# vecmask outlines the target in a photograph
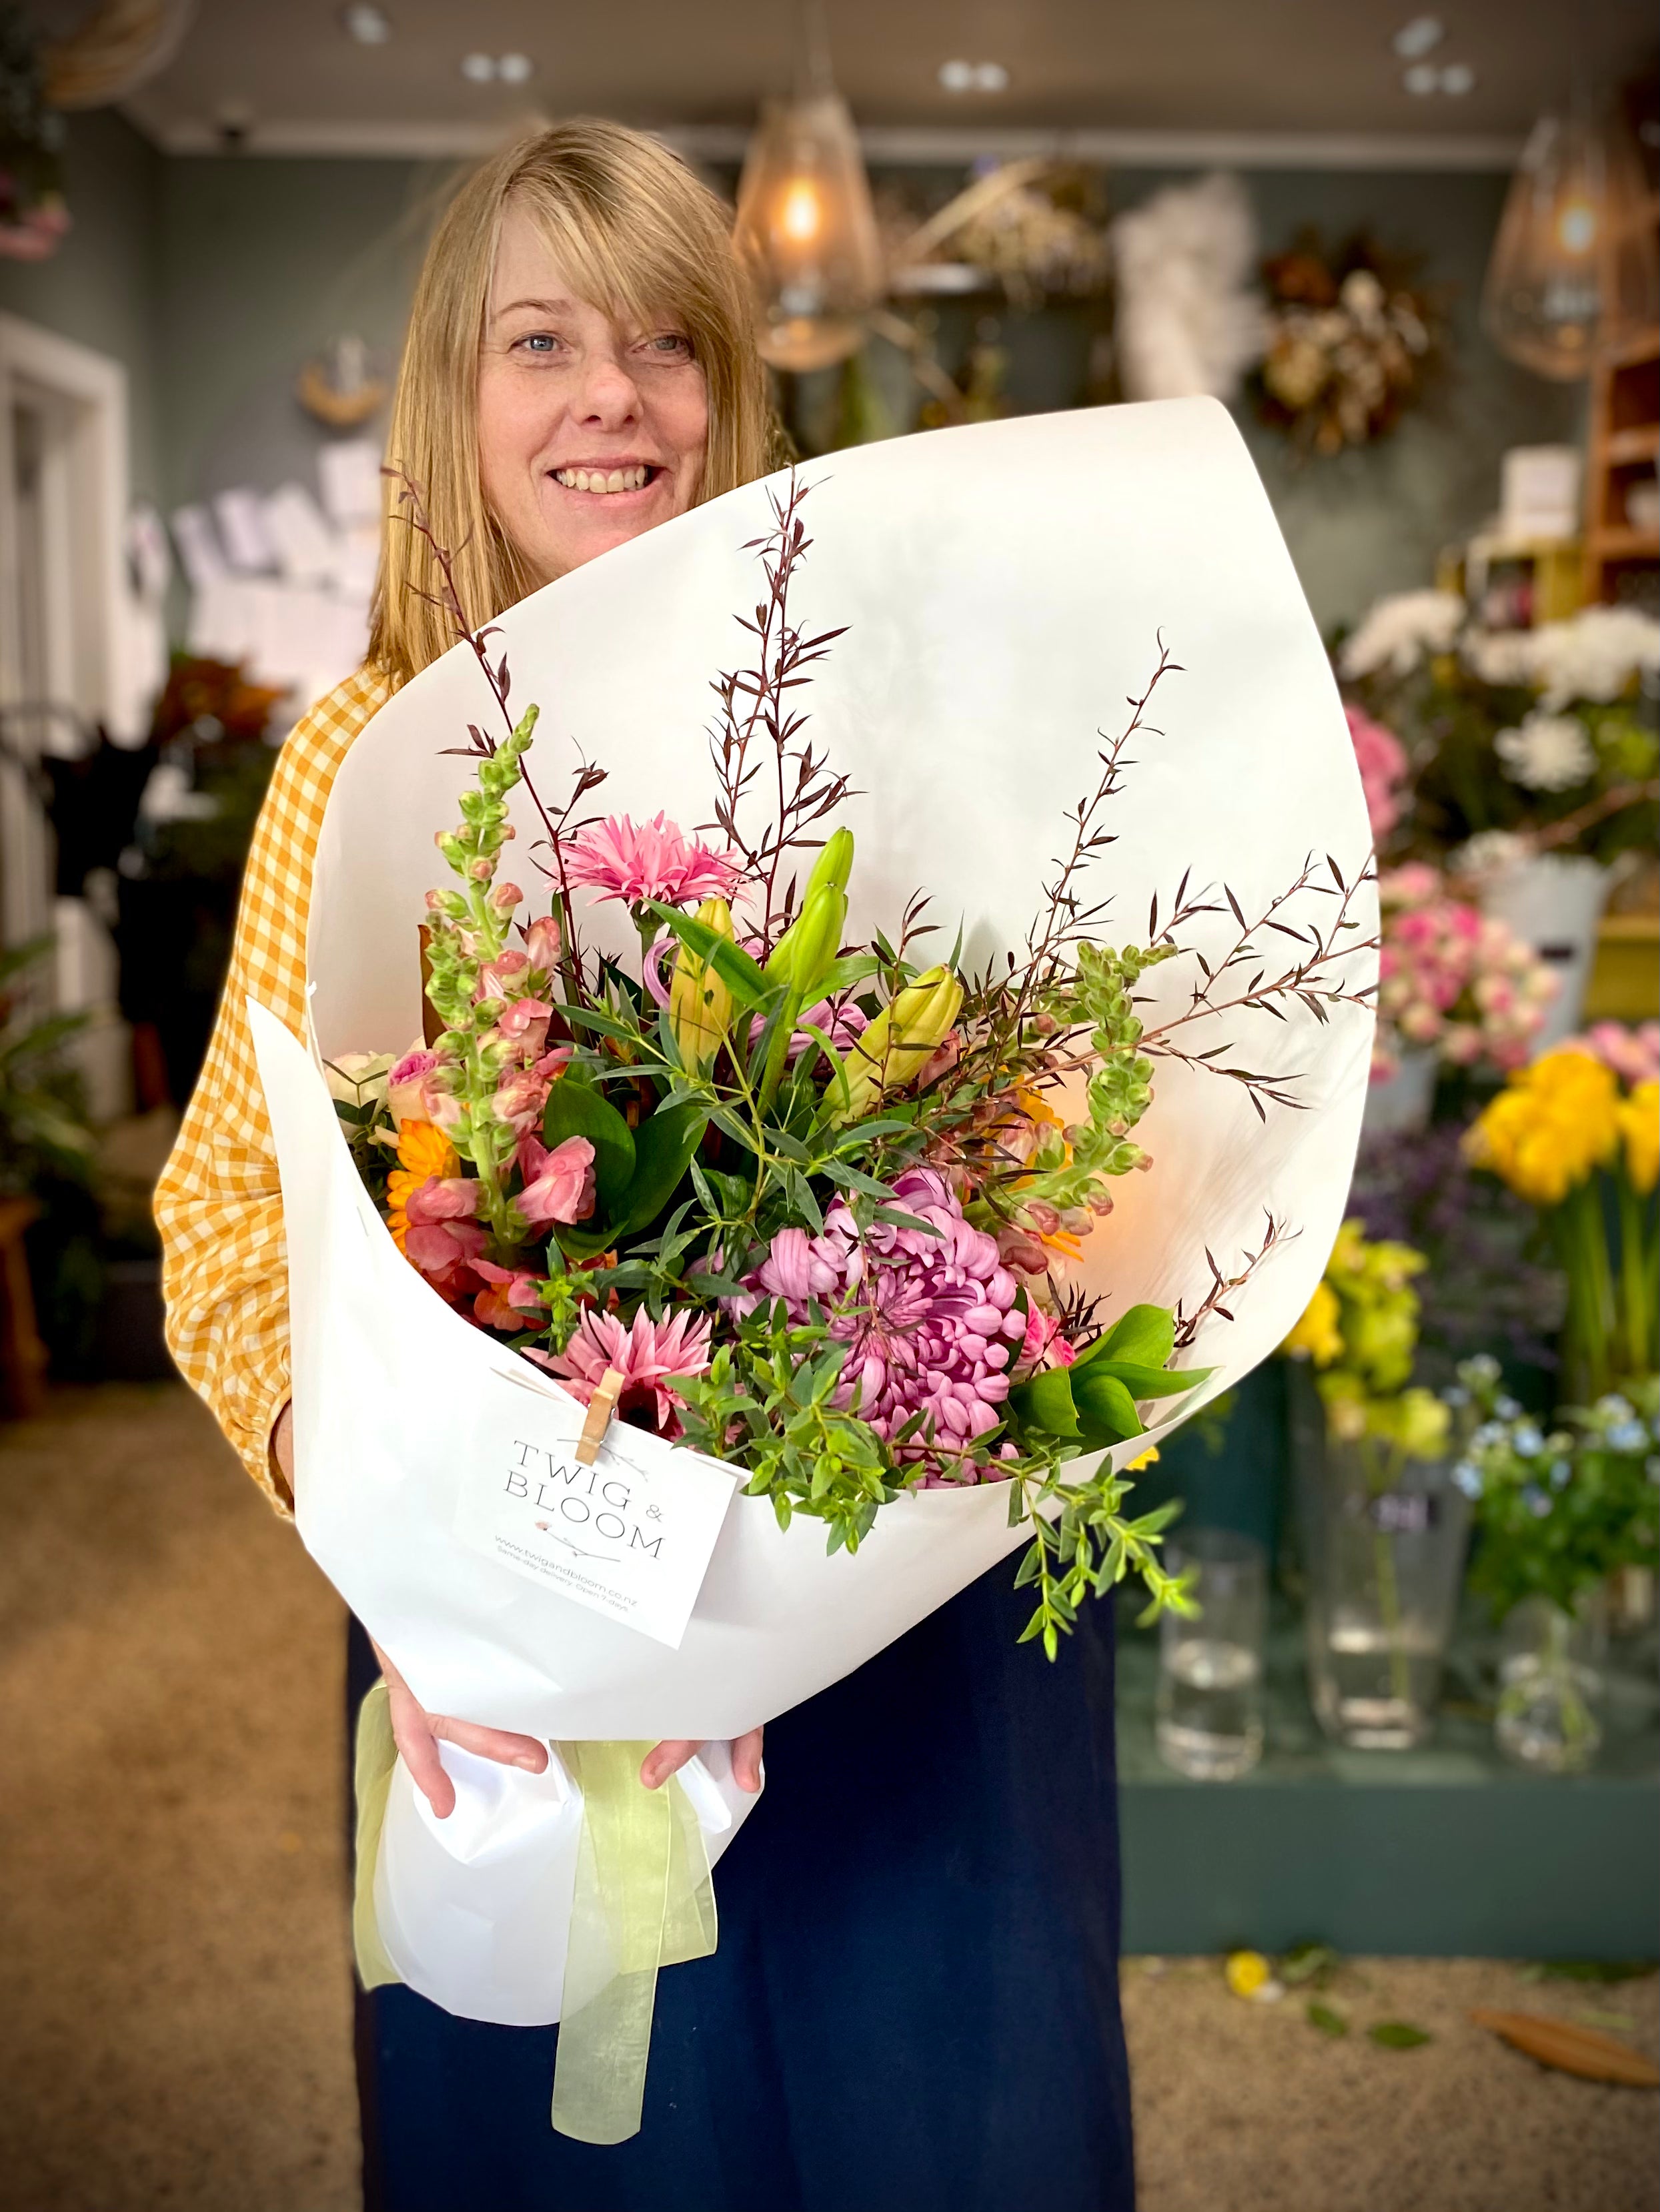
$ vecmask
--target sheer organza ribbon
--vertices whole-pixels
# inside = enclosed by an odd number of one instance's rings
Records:
[[[567,1941],[551,2114],[554,2129],[578,2140],[604,2145],[627,2140],[639,2126],[659,1969],[712,1954],[718,1943],[715,1901],[701,1826],[677,1776],[656,1791],[644,1788],[638,1774],[651,1742],[560,1741],[555,1748],[582,1796],[583,1820]],[[374,1905],[374,1876],[396,1754],[385,1684],[378,1684],[360,1707],[356,1742],[356,1869],[353,1927],[358,1972],[366,1990],[401,1979],[382,1942]]]

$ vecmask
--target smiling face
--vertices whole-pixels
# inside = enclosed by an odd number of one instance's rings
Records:
[[[534,573],[547,581],[692,507],[701,483],[709,416],[706,377],[688,336],[670,320],[634,325],[576,296],[530,216],[510,200],[503,212],[478,367],[478,432],[481,474],[486,498],[501,528]]]

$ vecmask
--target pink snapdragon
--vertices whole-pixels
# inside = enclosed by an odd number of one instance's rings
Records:
[[[619,901],[636,908],[653,901],[678,906],[731,893],[742,865],[736,853],[709,848],[687,836],[661,811],[650,821],[638,825],[627,816],[609,817],[579,832],[562,849],[566,882],[596,892],[600,902]]]
[[[615,1369],[624,1379],[617,1408],[620,1418],[644,1417],[657,1434],[672,1440],[682,1432],[679,1416],[685,1404],[674,1390],[674,1381],[703,1375],[709,1364],[712,1317],[682,1311],[657,1322],[642,1307],[629,1326],[615,1315],[588,1308],[563,1352],[551,1355],[537,1352],[532,1355],[561,1377],[575,1396],[586,1404],[608,1369]]]
[[[406,1121],[435,1121],[434,1103],[441,1088],[433,1079],[446,1064],[439,1054],[423,1046],[413,1048],[394,1064],[387,1078],[386,1103],[395,1125]]]
[[[579,1136],[568,1137],[550,1152],[534,1133],[526,1133],[519,1141],[517,1155],[524,1185],[513,1200],[523,1218],[532,1225],[575,1223],[591,1215],[595,1200],[594,1146],[589,1139]]]
[[[470,1293],[473,1286],[473,1268],[488,1245],[486,1233],[476,1219],[481,1186],[466,1178],[429,1176],[406,1197],[403,1208],[407,1226],[403,1242],[406,1255],[443,1295],[452,1299]]]
[[[478,1256],[471,1263],[474,1272],[483,1279],[483,1286],[476,1294],[473,1308],[475,1318],[482,1325],[515,1334],[538,1325],[543,1317],[543,1303],[538,1286],[539,1276],[528,1268],[504,1268]]]

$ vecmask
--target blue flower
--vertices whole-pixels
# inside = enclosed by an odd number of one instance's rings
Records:
[[[1552,1500],[1547,1492],[1536,1485],[1530,1484],[1521,1492],[1523,1501],[1536,1517],[1544,1517],[1552,1511]]]
[[[1548,1479],[1553,1487],[1559,1490],[1566,1486],[1572,1475],[1572,1464],[1567,1459],[1558,1459],[1553,1462],[1548,1471]]]
[[[1633,1409],[1625,1396],[1616,1394],[1608,1394],[1598,1401],[1594,1410],[1599,1419],[1607,1423],[1628,1422],[1633,1419]]]
[[[1473,1501],[1480,1498],[1483,1492],[1484,1485],[1479,1471],[1469,1460],[1462,1460],[1451,1470],[1451,1480],[1466,1498]]]
[[[1604,1441],[1609,1449],[1624,1453],[1634,1453],[1644,1449],[1649,1441],[1645,1425],[1639,1419],[1628,1419],[1616,1424],[1607,1431]]]
[[[1475,1432],[1471,1440],[1473,1447],[1477,1449],[1488,1449],[1506,1440],[1507,1431],[1503,1423],[1490,1420],[1481,1425]]]
[[[1507,1395],[1502,1395],[1494,1401],[1494,1413],[1500,1420],[1508,1421],[1517,1419],[1523,1410],[1518,1401]]]
[[[1538,1427],[1531,1422],[1524,1421],[1517,1425],[1511,1436],[1512,1447],[1519,1456],[1530,1458],[1536,1456],[1543,1449],[1544,1439]]]
[[[1453,1385],[1446,1388],[1441,1393],[1443,1402],[1451,1408],[1462,1408],[1469,1403],[1470,1394],[1468,1389],[1460,1385]]]
[[[1489,1385],[1497,1381],[1500,1372],[1499,1364],[1491,1354],[1476,1354],[1463,1363],[1458,1371],[1465,1381],[1475,1386]]]

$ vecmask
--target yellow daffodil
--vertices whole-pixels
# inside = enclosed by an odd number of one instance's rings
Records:
[[[1263,1954],[1251,1950],[1240,1950],[1230,1954],[1226,1960],[1224,1971],[1227,1987],[1237,1996],[1248,1999],[1255,1997],[1272,1983],[1273,1974],[1269,1961]]]
[[[1619,1085],[1614,1072],[1588,1054],[1566,1048],[1549,1054],[1512,1077],[1506,1089],[1487,1108],[1463,1139],[1467,1155],[1475,1165],[1490,1170],[1527,1201],[1541,1207],[1558,1205],[1600,1166],[1612,1163],[1623,1134]],[[1639,1137],[1637,1165],[1643,1164]]]
[[[1159,1461],[1160,1455],[1156,1445],[1148,1448],[1137,1457],[1125,1464],[1124,1472],[1132,1474],[1140,1472]]]
[[[1624,1148],[1627,1175],[1638,1194],[1645,1196],[1654,1190],[1660,1170],[1660,1084],[1651,1079],[1639,1083],[1615,1110]]]
[[[405,1121],[398,1124],[397,1167],[388,1175],[388,1225],[400,1251],[403,1250],[409,1226],[406,1210],[408,1197],[430,1178],[446,1179],[459,1172],[458,1155],[444,1132],[430,1122]]]
[[[1312,1359],[1317,1367],[1327,1367],[1341,1357],[1345,1347],[1339,1326],[1340,1302],[1330,1285],[1324,1279],[1317,1285],[1306,1310],[1284,1341],[1283,1349],[1294,1357]]]

